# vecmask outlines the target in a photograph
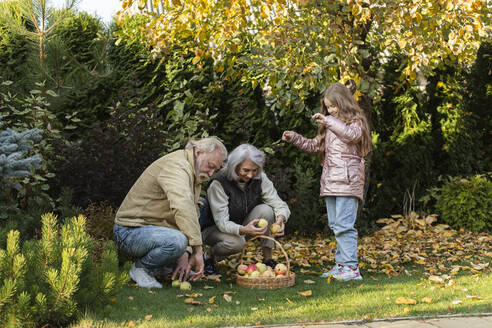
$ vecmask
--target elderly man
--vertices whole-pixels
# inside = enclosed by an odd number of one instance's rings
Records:
[[[211,246],[204,255],[205,261],[205,273],[210,274],[217,273],[216,261],[219,261],[230,255],[241,252],[247,238],[262,234],[271,235],[270,230],[271,225],[276,222],[280,225],[280,230],[272,236],[280,236],[284,234],[284,225],[290,215],[290,211],[286,203],[280,199],[272,183],[263,171],[263,167],[265,160],[265,154],[250,144],[242,144],[230,153],[226,166],[214,176],[207,190],[207,195],[210,211],[200,208],[201,212],[200,221],[204,243]],[[272,240],[262,239],[263,262],[267,265],[274,267],[276,263],[272,258],[272,251],[274,244]],[[261,217],[268,221],[268,226],[260,227],[255,226]],[[210,213],[213,219],[209,218]]]
[[[154,276],[172,273],[172,279],[187,280],[193,267],[194,272],[189,279],[195,281],[203,277],[204,265],[201,233],[198,218],[198,199],[202,183],[214,174],[222,165],[227,156],[227,150],[221,142],[214,138],[206,138],[197,141],[191,140],[183,150],[179,150],[166,155],[153,162],[142,174],[129,191],[116,214],[114,229],[115,242],[120,250],[137,259],[130,271],[130,277],[142,288],[163,288]]]

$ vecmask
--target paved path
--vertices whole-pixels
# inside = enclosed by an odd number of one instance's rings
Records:
[[[492,313],[486,313],[474,316],[441,316],[433,318],[417,319],[419,318],[403,318],[381,319],[369,322],[359,321],[329,322],[323,323],[289,324],[281,325],[283,324],[259,326],[249,326],[248,328],[260,327],[277,328],[492,328]]]

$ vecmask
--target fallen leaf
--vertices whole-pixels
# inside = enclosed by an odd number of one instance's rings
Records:
[[[209,303],[212,304],[214,303],[216,296],[212,296],[214,297],[209,298]]]
[[[429,277],[429,281],[430,280],[434,282],[441,284],[444,284],[445,281],[444,280],[442,277],[432,275]]]
[[[306,296],[312,296],[312,291],[310,290],[305,290],[307,291],[297,292],[300,296],[308,297]]]
[[[197,301],[192,298],[186,298],[184,301],[185,304],[198,305],[203,305],[203,303],[199,301]]]
[[[238,305],[240,304],[240,301],[237,301],[235,302],[237,306]]]
[[[113,298],[110,299],[110,301],[114,303],[115,301],[116,303],[117,299],[113,297]]]
[[[453,305],[461,304],[463,302],[460,300],[455,300],[453,301],[452,302]]]
[[[227,302],[231,302],[232,301],[232,297],[227,294],[224,294],[223,297]]]
[[[127,298],[131,301],[135,300],[134,299],[134,297],[132,296],[130,296]]]
[[[202,288],[207,289],[212,289],[215,287],[207,285],[206,285]]]
[[[146,315],[145,318],[147,320],[151,320],[152,319],[152,315]]]
[[[405,297],[400,297],[396,299],[395,303],[398,304],[405,304],[414,305],[418,302],[414,299]]]
[[[188,308],[187,309],[188,312],[193,312],[194,310],[194,308],[190,307]]]
[[[131,319],[128,323],[128,327],[133,327],[134,325],[134,323]]]
[[[481,299],[481,297],[477,295],[466,295],[466,298],[473,299]]]
[[[316,282],[312,280],[304,280],[304,283],[309,284],[313,284]]]
[[[421,300],[421,302],[426,303],[433,303],[433,299],[430,297],[423,297]]]
[[[152,290],[149,290],[148,293],[154,295],[156,294],[156,292]]]
[[[251,309],[252,311],[256,311],[259,309],[256,307],[252,307]]]
[[[328,285],[329,284],[331,283],[331,276],[329,276],[326,281]]]
[[[289,298],[285,298],[289,304],[294,304],[294,302],[292,302]]]
[[[211,312],[212,310],[209,306],[206,310],[207,312]]]

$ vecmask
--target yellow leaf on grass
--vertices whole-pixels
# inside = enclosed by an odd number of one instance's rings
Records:
[[[481,299],[481,297],[477,295],[466,295],[466,298],[473,299]]]
[[[398,304],[406,304],[413,305],[417,303],[418,302],[414,299],[409,298],[405,297],[400,297],[396,299],[395,303]]]
[[[113,298],[110,299],[111,302],[116,302],[117,300],[117,299],[113,297]]]
[[[214,303],[216,296],[212,296],[214,297],[209,298],[209,303],[212,304]]]
[[[445,281],[444,280],[442,277],[432,275],[432,276],[429,277],[429,281],[430,280],[437,283],[444,284]]]
[[[304,280],[304,283],[309,284],[313,284],[316,282],[312,280]]]
[[[301,296],[303,296],[307,297],[308,296],[312,296],[312,291],[310,290],[305,290],[307,291],[302,291],[297,293]]]
[[[434,302],[432,298],[430,297],[423,297],[421,300],[421,302],[426,303],[432,303]]]
[[[152,315],[146,315],[145,318],[147,320],[151,320],[152,319]]]
[[[133,327],[134,325],[134,323],[131,319],[128,323],[128,327]]]
[[[231,302],[232,301],[232,297],[230,295],[226,294],[224,294],[223,297],[227,302]]]

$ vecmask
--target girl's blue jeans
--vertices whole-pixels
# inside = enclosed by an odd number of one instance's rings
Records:
[[[358,267],[357,251],[357,241],[358,233],[354,226],[356,218],[358,206],[358,199],[354,197],[330,196],[325,198],[329,226],[334,233],[337,243],[337,249],[335,255],[335,262],[341,265],[345,266]]]
[[[118,249],[136,259],[135,267],[144,268],[149,274],[156,275],[165,275],[171,273],[176,260],[185,252],[188,242],[187,238],[183,233],[178,230],[165,227],[151,225],[140,227],[128,227],[115,224],[113,229],[114,233],[114,239]]]

